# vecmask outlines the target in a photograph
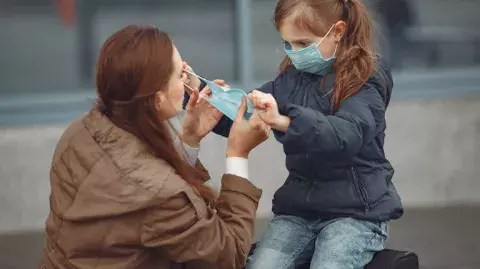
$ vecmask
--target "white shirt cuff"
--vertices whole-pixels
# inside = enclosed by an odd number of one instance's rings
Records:
[[[248,159],[237,157],[228,157],[226,160],[226,174],[229,174],[248,179]]]
[[[198,148],[192,147],[180,140],[181,139],[177,136],[175,140],[174,139],[175,148],[176,146],[178,152],[185,157],[188,163],[192,166],[196,164],[198,157],[200,148]]]

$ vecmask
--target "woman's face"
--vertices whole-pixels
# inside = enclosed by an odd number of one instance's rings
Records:
[[[156,96],[157,105],[157,109],[162,118],[172,118],[180,114],[183,109],[182,106],[184,98],[184,84],[187,80],[187,76],[183,70],[183,66],[181,57],[176,47],[174,45],[172,58],[173,64],[173,71],[169,81],[167,90],[158,92]]]

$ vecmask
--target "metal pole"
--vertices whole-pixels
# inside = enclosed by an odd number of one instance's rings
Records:
[[[90,0],[77,0],[77,32],[76,34],[78,50],[78,57],[80,81],[85,86],[91,86],[94,67],[95,64],[94,59],[95,52],[94,51],[94,37],[95,39],[94,30],[94,18],[96,11],[96,3]]]
[[[251,11],[251,4],[252,0],[235,0],[235,12],[234,16],[235,20],[235,42],[234,46],[235,50],[236,78],[238,79],[241,86],[244,90],[248,90],[253,83],[252,43]]]

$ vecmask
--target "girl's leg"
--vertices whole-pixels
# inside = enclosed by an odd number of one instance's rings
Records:
[[[371,261],[375,253],[384,249],[387,238],[387,223],[377,223],[349,218],[343,218],[331,222],[324,227],[317,236],[315,243],[315,248],[310,269],[361,269]]]
[[[315,235],[309,227],[308,222],[299,217],[280,215],[270,221],[268,229],[259,242],[252,256],[247,259],[247,269],[293,269],[297,264],[301,264],[309,261],[313,252],[315,244]]]

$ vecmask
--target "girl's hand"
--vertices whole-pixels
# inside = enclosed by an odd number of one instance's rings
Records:
[[[258,114],[261,119],[268,125],[272,128],[279,131],[286,133],[291,120],[287,117],[280,114],[278,109],[278,105],[276,101],[271,94],[263,93],[257,90],[253,90],[248,96],[254,107],[258,110]]]

